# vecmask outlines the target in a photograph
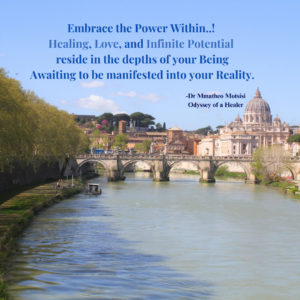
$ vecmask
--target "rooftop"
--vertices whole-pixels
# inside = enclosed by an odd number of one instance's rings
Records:
[[[176,131],[177,130],[182,131],[182,129],[181,129],[175,125],[173,128],[172,128],[168,130]]]

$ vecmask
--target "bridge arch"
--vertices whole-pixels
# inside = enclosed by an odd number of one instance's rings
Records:
[[[86,164],[86,163],[97,162],[101,163],[105,168],[108,172],[109,170],[109,169],[107,165],[103,160],[95,158],[89,158],[84,160],[79,163],[75,170],[75,174],[78,175],[82,166]]]
[[[287,169],[285,170],[288,171],[291,173],[293,181],[294,180],[295,180],[296,169],[295,171],[292,167],[293,166],[288,165],[284,163],[283,162],[283,166]],[[267,163],[267,167],[270,165],[274,164],[273,163],[269,163],[268,165]]]
[[[295,180],[295,176],[294,171],[291,167],[285,165],[285,166],[287,169],[288,170],[289,170],[292,175],[292,179]]]
[[[139,162],[139,161],[142,162],[146,163],[150,168],[152,172],[154,171],[153,168],[153,164],[147,160],[144,160],[140,158],[139,159],[135,159],[125,162],[122,167],[121,171],[121,175],[123,176],[127,167],[132,164]]]
[[[169,165],[170,170],[180,163],[184,162],[188,162],[186,161],[188,160],[181,159],[183,160],[174,161],[176,162],[171,162]],[[201,168],[200,168],[199,164],[198,164],[194,161],[187,161],[191,163],[195,166],[196,166],[196,167],[199,172]]]
[[[238,161],[234,161],[234,163],[235,163],[241,167],[245,172],[247,177],[246,179],[247,181],[250,177],[251,172],[251,168],[250,163],[248,167],[243,163]],[[213,175],[214,178],[215,174],[219,167],[221,167],[221,166],[226,164],[227,163],[231,162],[233,161],[229,161],[223,160],[225,161],[222,161],[216,164],[215,165],[212,169]]]

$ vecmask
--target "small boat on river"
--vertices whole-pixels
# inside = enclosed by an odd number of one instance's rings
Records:
[[[89,195],[100,195],[102,191],[99,187],[99,184],[89,183],[88,183],[86,187],[86,193],[84,194]]]

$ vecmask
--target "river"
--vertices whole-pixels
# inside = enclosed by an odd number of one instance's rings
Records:
[[[9,289],[15,299],[45,300],[50,299],[192,299],[273,299],[300,299],[300,203],[280,192],[262,186],[246,184],[242,181],[218,181],[214,184],[198,183],[198,176],[177,174],[171,174],[171,182],[153,183],[151,173],[137,173],[126,173],[126,182],[107,182],[106,178],[96,179],[92,182],[100,182],[103,192],[102,196],[87,196],[80,194],[63,201],[47,210],[35,218],[18,240],[18,249],[12,265]]]

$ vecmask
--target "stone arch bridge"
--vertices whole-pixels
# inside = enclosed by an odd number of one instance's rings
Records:
[[[250,164],[253,160],[252,157],[226,157],[222,156],[218,157],[207,156],[203,157],[195,156],[173,155],[168,155],[138,154],[127,155],[125,154],[120,155],[98,154],[83,154],[76,157],[77,164],[74,174],[79,176],[81,167],[86,163],[99,162],[105,167],[108,172],[108,180],[113,181],[126,180],[124,175],[126,167],[139,161],[141,161],[148,164],[153,173],[153,181],[169,181],[169,174],[171,169],[181,162],[192,162],[200,173],[200,181],[207,182],[215,182],[214,174],[221,165],[229,162],[233,162],[241,166],[247,175],[246,183],[256,183],[258,182],[253,173],[251,173],[252,169]],[[291,162],[292,162],[290,170],[294,179],[300,171],[300,158],[291,158]]]

